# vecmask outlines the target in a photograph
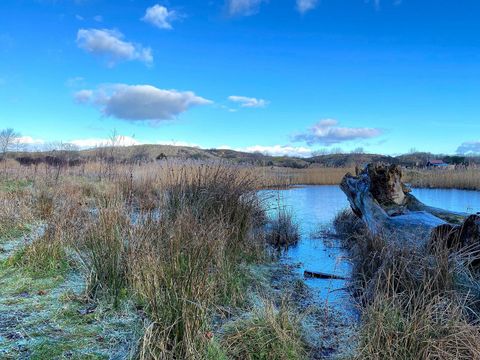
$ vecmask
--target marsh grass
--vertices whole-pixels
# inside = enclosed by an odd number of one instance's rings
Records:
[[[261,187],[267,188],[278,187],[286,187],[296,185],[339,185],[346,172],[354,173],[355,169],[348,167],[313,167],[302,169],[298,169],[282,167],[255,167],[255,173],[260,180]]]
[[[353,264],[353,285],[362,308],[362,323],[359,335],[360,342],[356,358],[364,359],[480,359],[480,334],[478,320],[478,296],[468,290],[462,289],[457,280],[460,272],[469,277],[473,277],[471,273],[465,274],[468,262],[471,261],[472,253],[453,253],[442,244],[431,249],[427,255],[419,250],[399,245],[394,241],[379,237],[372,237],[363,230],[358,231],[356,219],[345,213],[337,217],[337,225],[341,234],[347,229],[355,230],[345,243],[350,252]],[[341,218],[351,224],[339,224]]]
[[[266,239],[268,243],[276,247],[287,247],[296,244],[300,238],[300,233],[299,226],[296,222],[292,213],[285,206],[279,206],[277,210],[269,222],[266,233]]]
[[[87,293],[90,297],[95,298],[102,295],[110,296],[113,300],[114,306],[117,307],[121,298],[125,292],[127,272],[127,255],[129,243],[129,224],[130,220],[121,205],[114,202],[106,206],[98,208],[97,216],[93,218],[86,228],[84,240],[78,253],[84,264],[89,271],[87,285]]]
[[[22,268],[29,274],[34,277],[48,277],[56,275],[62,275],[66,274],[70,266],[66,249],[61,241],[49,232],[47,231],[44,235],[19,250],[6,261],[7,265]]]
[[[414,170],[406,172],[406,181],[414,187],[423,188],[444,188],[457,189],[476,190],[480,190],[480,169],[476,168],[457,168],[459,169],[445,170],[440,169],[422,170]]]
[[[95,323],[104,324],[98,312],[86,313],[84,307],[106,306],[115,314],[132,302],[145,321],[145,329],[137,345],[136,357],[143,359],[230,359],[220,339],[211,335],[232,318],[251,306],[251,291],[257,278],[250,273],[250,267],[269,260],[271,256],[263,230],[266,220],[263,201],[256,192],[265,185],[256,168],[219,164],[166,162],[141,166],[116,164],[107,166],[93,162],[79,168],[38,171],[31,169],[9,169],[9,177],[18,179],[24,177],[29,185],[16,186],[10,191],[0,191],[0,198],[6,206],[0,211],[7,216],[0,218],[9,227],[34,223],[45,230],[28,243],[19,243],[20,248],[2,264],[6,282],[15,273],[30,279],[22,289],[28,289],[30,282],[49,281],[54,287],[70,278],[85,278],[85,287],[76,290],[74,298],[69,296],[55,320],[67,326],[75,324],[89,332],[85,338],[92,342]],[[266,341],[274,340],[277,347],[293,333],[294,316],[283,309],[268,309],[264,313],[265,327],[274,327]],[[88,343],[77,344],[64,334],[52,340],[37,334],[32,337],[43,339],[34,350],[40,356],[49,351],[65,356]],[[42,303],[42,307],[53,309],[62,296],[52,291],[51,304]],[[294,359],[299,348],[288,345],[285,349]],[[13,294],[7,301],[29,302],[28,298],[16,299]],[[270,347],[259,338],[257,346]],[[249,341],[247,336],[236,341],[238,348],[242,339]],[[291,344],[297,344],[298,332]],[[83,302],[78,304],[75,299],[80,296]]]
[[[178,214],[174,222],[166,224],[158,223],[155,229],[145,237],[137,238],[130,257],[132,286],[151,321],[142,343],[141,358],[201,358],[205,342],[203,336],[209,329],[209,316],[221,290],[222,283],[216,281],[220,276],[220,272],[228,270],[223,267],[222,249],[225,245],[225,234],[221,224],[214,222],[200,224],[190,213]]]
[[[21,236],[30,230],[30,225],[34,218],[31,209],[31,199],[26,191],[22,188],[12,191],[0,191],[0,242],[13,239]]]
[[[356,216],[350,209],[345,209],[338,212],[335,216],[333,222],[333,226],[336,233],[339,237],[345,247],[349,248],[354,244],[350,244],[350,241],[355,241],[356,238],[360,237],[366,233],[366,229],[361,219]]]
[[[298,360],[307,358],[307,354],[304,343],[301,337],[301,317],[291,309],[286,300],[283,300],[278,307],[268,300],[263,300],[251,310],[251,312],[225,326],[222,332],[221,340],[230,359],[261,360]]]
[[[256,237],[254,229],[258,224],[258,214],[262,215],[261,204],[256,196],[254,182],[247,176],[236,177],[234,168],[224,168],[215,166],[181,170],[167,179],[159,217],[148,216],[136,226],[130,254],[130,279],[133,290],[151,320],[140,347],[140,358],[169,359],[183,358],[188,359],[202,358],[213,351],[207,335],[211,330],[211,320],[216,309],[242,305],[248,284],[242,262],[260,260],[264,257],[264,246],[261,238]]]

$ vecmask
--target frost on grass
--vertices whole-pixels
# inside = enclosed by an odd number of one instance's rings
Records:
[[[112,357],[127,358],[142,328],[142,324],[135,310],[127,303],[115,311],[100,302],[92,304],[83,296],[85,279],[73,271],[66,275],[59,274],[46,277],[34,277],[23,269],[10,266],[3,260],[0,266],[0,343],[0,359],[16,359],[20,358],[39,359],[70,357],[74,358],[107,359]]]

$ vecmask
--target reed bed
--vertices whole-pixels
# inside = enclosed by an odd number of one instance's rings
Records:
[[[339,185],[346,172],[354,173],[355,169],[353,168],[340,168],[318,167],[313,167],[302,169],[267,167],[256,167],[255,171],[261,183],[262,187],[271,187],[301,185]]]
[[[460,168],[456,169],[440,169],[407,171],[405,178],[407,182],[411,184],[412,187],[425,188],[440,188],[455,189],[476,190],[480,190],[480,169],[476,168]]]

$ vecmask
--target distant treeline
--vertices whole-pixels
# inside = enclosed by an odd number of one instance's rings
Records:
[[[38,157],[24,156],[18,157],[14,159],[21,165],[26,166],[35,166],[43,163],[50,166],[59,167],[64,167],[69,166],[71,167],[78,166],[87,162],[83,159],[77,158],[67,158],[55,156],[48,155],[46,156]]]
[[[440,160],[447,164],[465,167],[476,167],[480,165],[480,156],[445,155],[426,153],[412,153],[395,156],[362,153],[332,154],[319,155],[307,158],[303,158],[284,156],[272,156],[256,153],[244,153],[231,150],[214,150],[192,149],[188,151],[184,149],[179,149],[176,154],[168,154],[168,159],[209,161],[210,160],[224,160],[238,164],[245,164],[270,167],[281,167],[299,169],[314,167],[350,168],[356,166],[363,166],[368,163],[380,162],[400,165],[407,168],[425,168],[431,160]],[[152,162],[166,160],[167,156],[164,152],[148,151],[146,147],[139,146],[127,148],[101,148],[91,151],[55,151],[40,153],[23,153],[11,154],[11,157],[17,160],[22,166],[35,166],[42,164],[54,167],[74,167],[90,162],[100,161],[105,164],[146,164]]]

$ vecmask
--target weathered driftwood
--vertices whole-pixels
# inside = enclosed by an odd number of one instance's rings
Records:
[[[442,241],[450,248],[473,246],[480,242],[480,216],[453,212],[428,206],[419,201],[402,182],[402,173],[399,166],[378,164],[368,164],[365,169],[356,176],[348,174],[344,177],[340,186],[347,197],[354,213],[362,219],[370,232],[374,235],[381,235],[414,247],[427,247]]]

